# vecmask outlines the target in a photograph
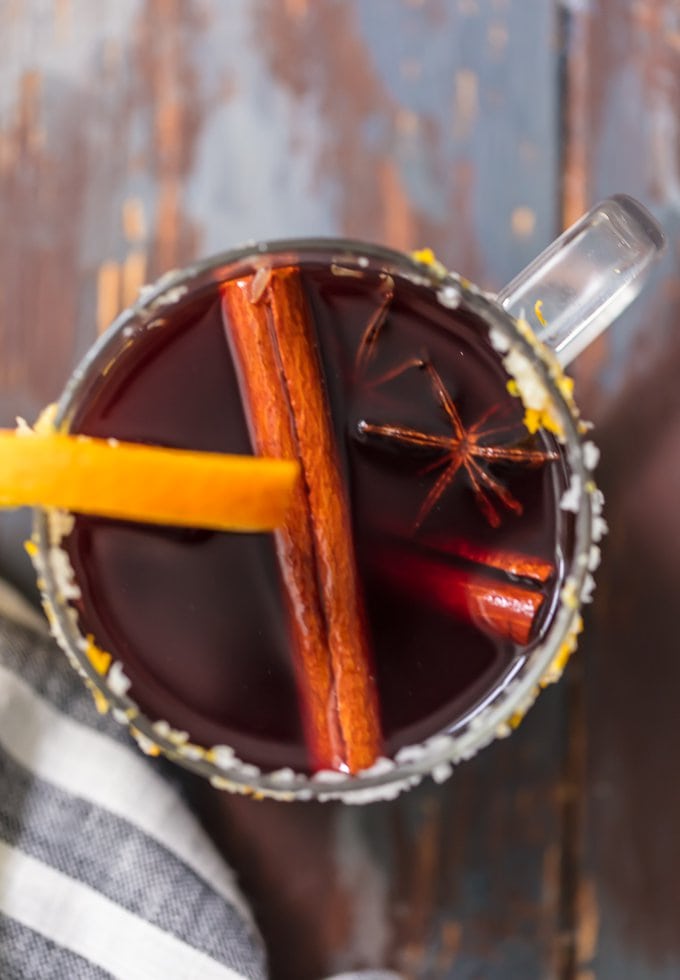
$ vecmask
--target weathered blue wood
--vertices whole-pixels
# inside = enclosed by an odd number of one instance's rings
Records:
[[[553,238],[559,222],[559,69],[556,6],[539,0],[514,0],[502,3],[394,4],[387,0],[355,5],[373,62],[396,113],[395,125],[383,128],[382,146],[386,156],[392,156],[417,219],[426,229],[445,261],[492,289],[507,282]],[[420,128],[401,139],[398,124],[398,112],[415,113]]]

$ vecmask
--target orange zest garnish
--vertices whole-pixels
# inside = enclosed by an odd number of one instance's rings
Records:
[[[536,302],[534,306],[534,313],[538,321],[543,327],[547,327],[547,322],[543,314],[542,309],[543,305],[543,301],[539,299]]]
[[[38,506],[60,508],[76,512],[148,523],[234,531],[269,531],[284,522],[299,469],[297,461],[163,448],[59,433],[18,433],[13,430],[0,430],[0,507]]]

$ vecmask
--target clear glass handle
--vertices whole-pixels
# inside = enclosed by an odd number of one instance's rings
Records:
[[[540,340],[552,349],[564,367],[568,364],[623,312],[638,294],[644,284],[650,267],[663,249],[665,240],[662,230],[646,209],[637,201],[627,195],[617,195],[597,205],[555,241],[499,293],[498,302],[515,318],[524,317],[532,326]]]

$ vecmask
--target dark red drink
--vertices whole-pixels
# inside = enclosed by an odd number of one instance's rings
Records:
[[[528,435],[521,401],[508,391],[508,377],[479,316],[440,300],[431,286],[355,266],[349,270],[303,259],[297,273],[316,340],[318,362],[349,512],[365,630],[376,687],[384,754],[393,757],[399,748],[457,728],[493,691],[508,683],[550,623],[572,547],[572,524],[557,504],[569,481],[559,446],[546,432]],[[81,630],[121,662],[132,684],[129,694],[151,720],[163,719],[201,746],[229,745],[240,759],[270,771],[284,766],[306,773],[314,767],[304,729],[279,562],[271,535],[233,534],[158,527],[79,516],[65,543],[82,595],[76,602]],[[187,294],[162,311],[162,321],[138,335],[82,395],[70,428],[93,436],[226,453],[252,453],[249,413],[234,365],[229,314],[217,283]],[[255,294],[267,283],[250,281]]]

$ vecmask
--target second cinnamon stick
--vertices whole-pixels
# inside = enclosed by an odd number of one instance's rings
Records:
[[[397,548],[377,548],[372,558],[372,568],[394,588],[434,610],[454,616],[494,636],[522,645],[529,644],[539,614],[544,604],[544,597],[540,591],[449,564],[434,555],[410,555]]]

